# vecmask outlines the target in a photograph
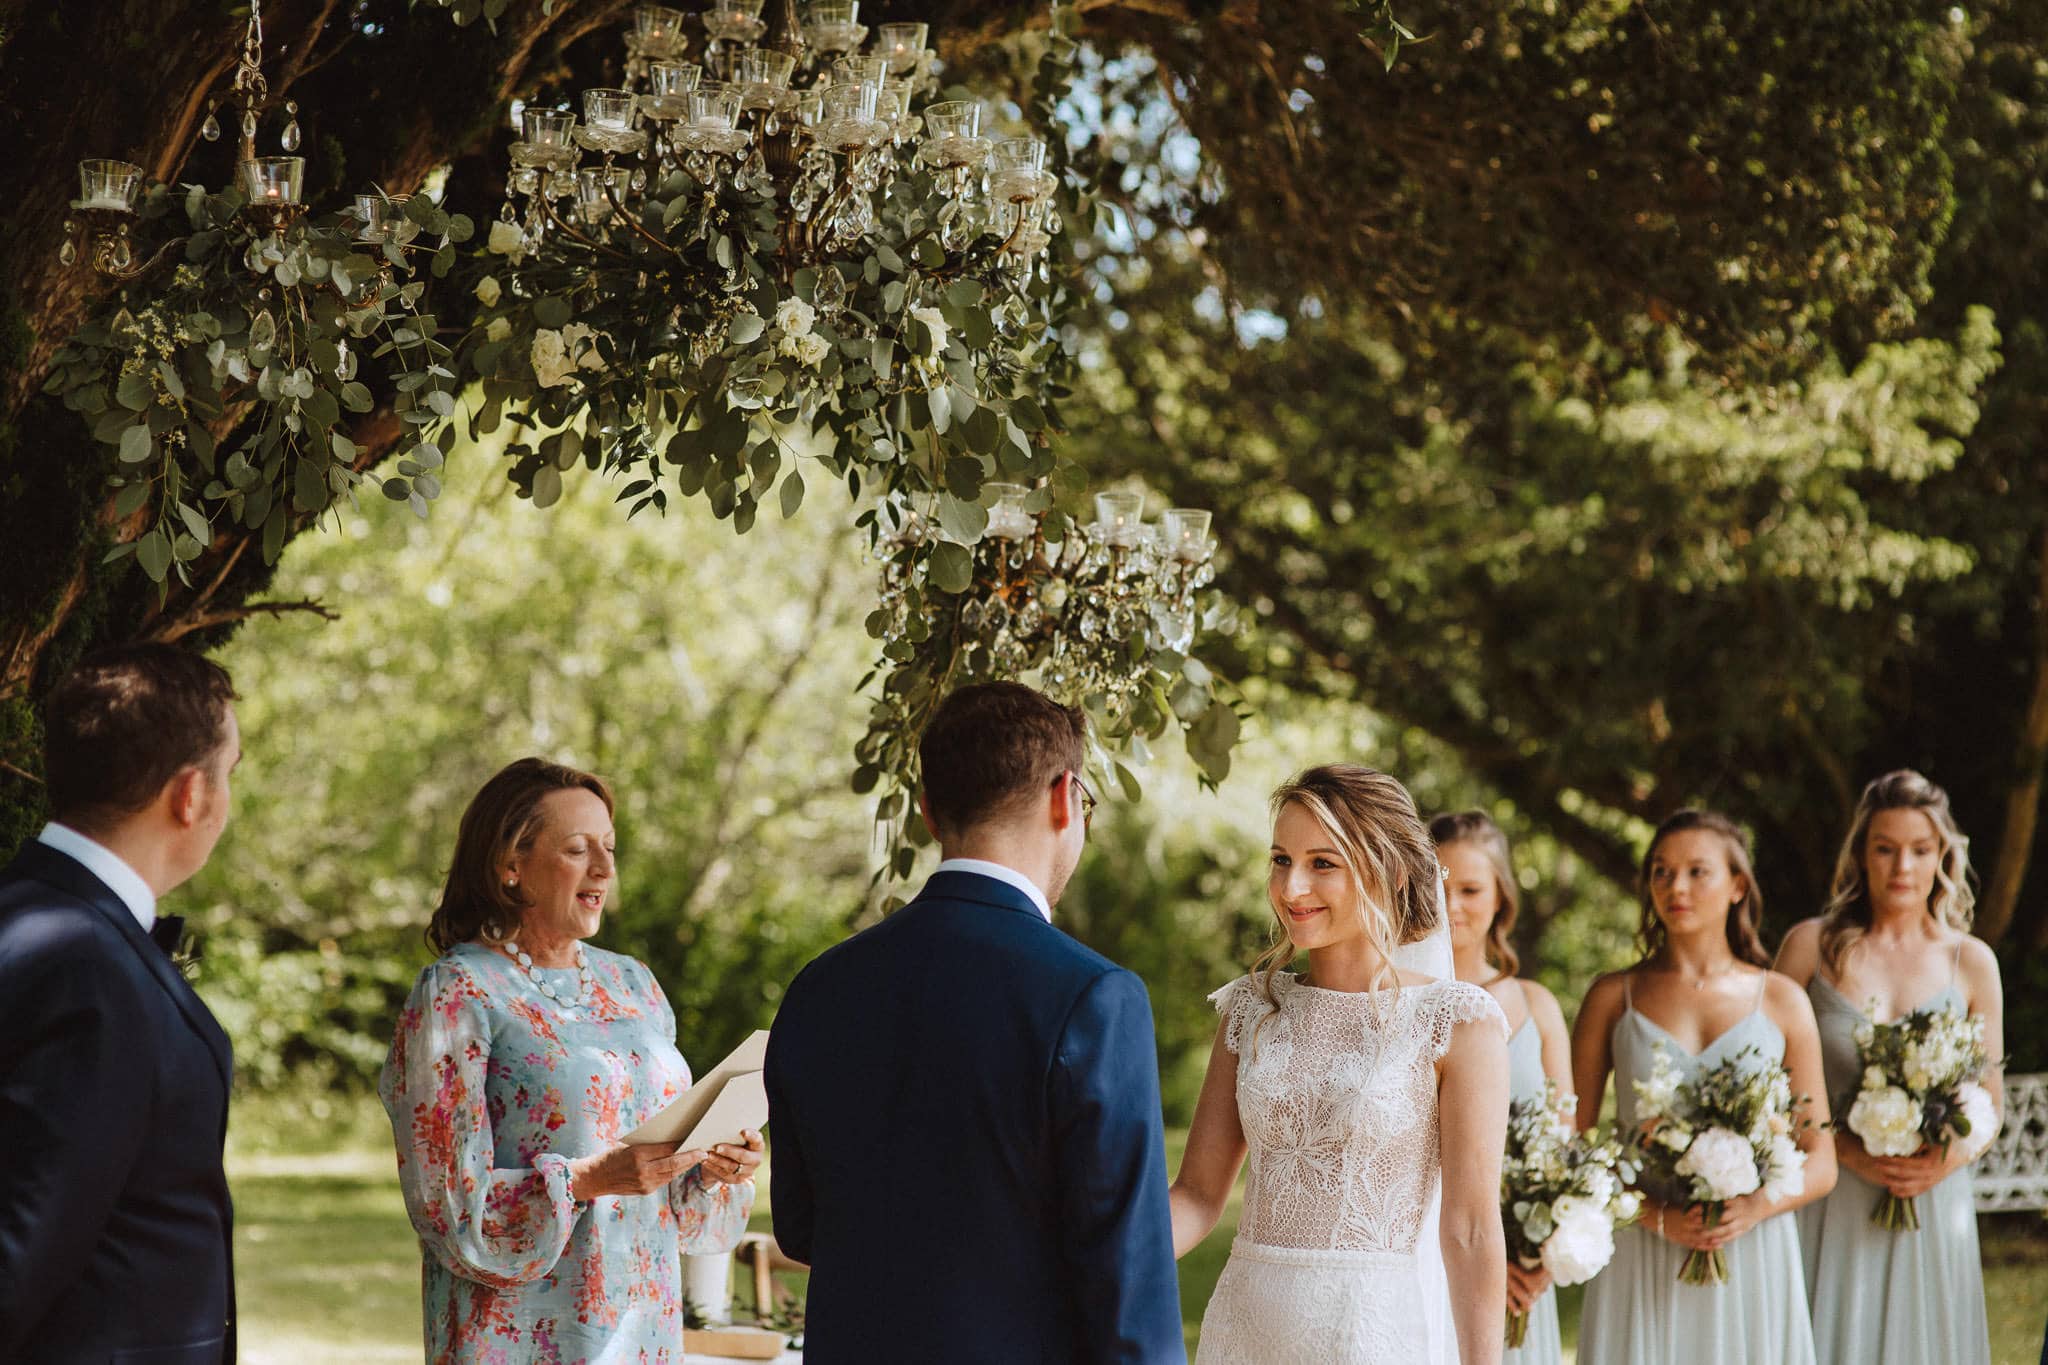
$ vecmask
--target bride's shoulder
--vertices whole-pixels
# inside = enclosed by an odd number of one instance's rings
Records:
[[[1434,978],[1415,990],[1439,1057],[1448,1049],[1457,1026],[1469,1023],[1492,1023],[1504,1042],[1509,1033],[1506,1016],[1494,996],[1480,986],[1450,978]]]
[[[1253,975],[1246,974],[1234,979],[1210,994],[1208,998],[1222,1017],[1226,1045],[1233,1054],[1240,1051],[1246,1029],[1259,1017],[1277,1007],[1278,998],[1292,982],[1292,978],[1285,972],[1273,974],[1271,985],[1275,1000],[1270,1004]]]

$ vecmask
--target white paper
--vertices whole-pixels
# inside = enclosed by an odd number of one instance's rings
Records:
[[[685,1150],[703,1150],[718,1144],[746,1146],[741,1130],[760,1131],[767,1120],[768,1108],[763,1071],[737,1073],[728,1078],[705,1114],[682,1141]]]
[[[752,1075],[754,1088],[761,1096],[758,1121],[744,1125],[758,1129],[766,1120],[765,1090],[759,1075],[765,1065],[768,1030],[758,1030],[667,1107],[624,1136],[623,1141],[629,1144],[675,1143],[695,1133],[711,1111],[723,1090],[736,1077]],[[738,1141],[736,1130],[730,1137],[716,1138],[712,1141]]]

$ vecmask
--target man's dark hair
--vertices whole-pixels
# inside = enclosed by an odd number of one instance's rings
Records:
[[[163,643],[111,647],[89,655],[52,691],[45,708],[45,778],[52,817],[88,832],[103,829],[146,808],[169,781],[186,768],[205,764],[223,744],[228,708],[235,696],[230,676],[219,665],[193,652]]]
[[[1032,688],[1011,681],[964,686],[946,697],[921,736],[919,748],[923,789],[932,822],[942,837],[953,837],[980,824],[1013,801],[1028,798],[1049,788],[1063,771],[1079,772],[1084,767],[1087,723],[1082,711],[1060,704]]]

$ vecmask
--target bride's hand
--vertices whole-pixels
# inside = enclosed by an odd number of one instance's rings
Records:
[[[1527,1269],[1510,1260],[1507,1266],[1507,1285],[1508,1307],[1511,1312],[1524,1313],[1551,1287],[1553,1280],[1551,1273],[1545,1268]]]

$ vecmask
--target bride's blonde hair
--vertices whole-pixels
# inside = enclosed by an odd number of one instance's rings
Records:
[[[1330,837],[1358,891],[1367,937],[1383,960],[1370,985],[1375,990],[1390,980],[1398,986],[1391,960],[1396,947],[1424,939],[1439,926],[1439,867],[1434,843],[1408,791],[1391,776],[1358,764],[1326,764],[1308,769],[1275,790],[1270,803],[1274,820],[1290,804],[1298,805],[1316,819]],[[1284,910],[1274,898],[1268,878],[1269,904],[1275,915],[1276,939],[1254,963],[1251,971],[1258,991],[1271,1008],[1279,1008],[1272,978],[1298,955],[1284,925]]]

